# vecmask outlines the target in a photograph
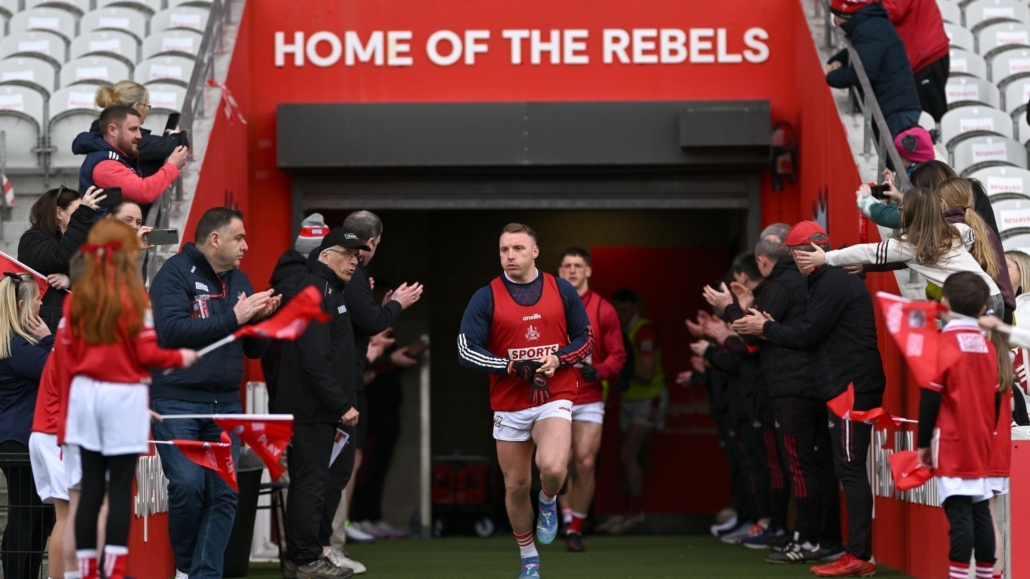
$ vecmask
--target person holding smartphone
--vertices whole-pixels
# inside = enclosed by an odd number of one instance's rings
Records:
[[[125,105],[114,105],[103,110],[99,119],[100,133],[89,132],[79,133],[73,144],[73,153],[87,155],[79,172],[80,190],[84,191],[93,186],[101,188],[120,188],[123,197],[143,206],[154,202],[178,177],[186,162],[187,148],[180,146],[175,148],[161,168],[153,175],[145,177],[140,168],[140,152],[142,116],[135,108]],[[102,218],[108,209],[102,206],[97,212],[95,219]]]

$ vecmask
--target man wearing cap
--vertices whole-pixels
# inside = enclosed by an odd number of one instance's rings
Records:
[[[282,254],[277,263],[270,278],[269,285],[273,288],[275,295],[281,296],[283,306],[287,303],[298,293],[308,272],[307,261],[309,254],[319,246],[322,240],[329,231],[321,214],[313,213],[302,221],[301,229],[294,246]],[[271,346],[261,360],[269,401],[268,408],[274,408],[278,382],[279,367],[284,346],[284,341],[272,340]]]
[[[875,317],[871,297],[863,281],[842,268],[825,265],[817,268],[799,268],[808,279],[809,298],[804,317],[797,324],[780,323],[764,312],[754,312],[736,321],[732,326],[737,333],[760,336],[779,346],[808,352],[816,385],[824,403],[845,392],[851,383],[855,387],[855,409],[866,410],[881,406],[885,380],[877,340]],[[846,554],[838,561],[811,569],[818,576],[867,576],[877,572],[872,560],[871,532],[873,497],[866,471],[866,462],[872,431],[872,425],[842,419],[827,411],[834,455],[835,472],[844,489],[850,530]],[[789,231],[784,246],[797,261],[797,253],[809,251],[814,244],[829,250],[829,237],[817,223],[805,221],[797,224]]]
[[[572,407],[579,384],[574,366],[584,361],[594,348],[588,317],[578,293],[569,282],[538,270],[534,262],[539,253],[535,232],[527,224],[511,223],[504,227],[498,245],[503,274],[474,294],[462,318],[458,339],[459,361],[462,365],[490,375],[490,395],[497,454],[505,484],[507,513],[522,556],[519,578],[540,578],[540,558],[534,542],[534,516],[530,493],[533,461],[540,471],[541,488],[535,531],[542,544],[551,544],[558,532],[557,496],[567,476],[572,437]]]
[[[844,32],[850,40],[861,61],[892,138],[905,129],[917,124],[921,113],[921,105],[914,78],[903,43],[889,19],[888,12],[880,2],[875,0],[831,0],[830,8],[834,16],[834,21]],[[849,65],[849,52],[845,48],[829,59],[826,77],[827,84],[834,88],[848,88],[861,86],[855,67]]]
[[[338,429],[352,437],[359,417],[355,404],[355,350],[350,318],[344,299],[344,287],[354,274],[359,262],[359,251],[370,249],[352,232],[344,227],[329,232],[308,259],[309,272],[300,287],[315,286],[323,296],[323,310],[332,317],[325,323],[313,321],[297,341],[286,343],[280,367],[280,394],[275,411],[294,414],[294,431],[288,464],[290,479],[286,521],[288,553],[285,558],[284,576],[312,579],[348,578],[354,574],[351,569],[338,567],[326,557],[332,531],[332,519],[351,473],[354,457],[353,445],[348,443],[334,460],[333,453]]]

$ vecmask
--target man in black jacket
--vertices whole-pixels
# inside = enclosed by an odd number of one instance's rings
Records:
[[[353,370],[357,387],[356,407],[364,417],[357,425],[354,445],[357,453],[354,466],[355,472],[359,468],[368,431],[368,403],[364,388],[363,374],[368,363],[367,354],[370,338],[385,331],[396,322],[402,312],[416,302],[422,294],[422,286],[417,283],[412,285],[404,284],[387,294],[386,302],[381,305],[373,296],[371,280],[365,268],[373,258],[382,240],[383,224],[379,217],[368,211],[355,211],[344,220],[344,227],[354,232],[366,247],[361,250],[361,261],[347,287],[345,299],[353,327],[356,354]],[[353,493],[353,484],[347,486],[346,496],[340,505],[336,520],[333,546],[342,551],[345,536],[367,540],[373,538],[348,527],[345,516]]]
[[[231,334],[243,325],[270,315],[278,306],[280,299],[271,297],[271,290],[254,294],[249,278],[237,268],[247,249],[242,213],[228,208],[211,208],[200,218],[196,230],[196,243],[186,243],[182,252],[170,258],[155,277],[150,293],[158,344],[164,348],[201,348]],[[169,530],[177,571],[194,579],[222,578],[223,556],[235,518],[237,493],[212,472],[188,460],[174,445],[157,445],[169,486]],[[268,340],[244,338],[212,351],[191,368],[166,375],[155,371],[151,388],[151,406],[159,414],[241,414],[239,392],[243,376],[243,358],[259,358],[268,347]],[[165,441],[175,439],[219,442],[223,431],[211,419],[176,419],[152,424],[154,439]],[[233,459],[238,461],[239,439],[233,436]]]
[[[307,261],[310,253],[318,248],[322,240],[329,231],[321,214],[315,213],[302,220],[300,231],[293,248],[287,250],[277,262],[269,282],[276,295],[281,296],[282,306],[286,304],[299,292],[308,273]],[[268,395],[268,408],[274,408],[278,382],[279,368],[285,342],[280,340],[272,340],[269,349],[261,358],[261,363]]]
[[[309,256],[309,272],[301,287],[315,286],[323,294],[323,310],[332,316],[328,323],[312,322],[296,342],[287,343],[281,363],[280,381],[283,395],[278,397],[276,411],[294,414],[294,431],[288,463],[290,478],[287,512],[288,561],[286,573],[304,579],[351,577],[352,569],[337,566],[328,556],[333,517],[341,498],[343,489],[350,477],[354,459],[354,445],[349,443],[333,458],[338,426],[350,437],[360,416],[356,404],[355,359],[356,355],[350,313],[346,305],[345,286],[359,266],[359,251],[369,249],[354,233],[344,228],[338,228],[326,235],[318,249]]]
[[[921,111],[921,103],[905,48],[893,25],[890,21],[888,12],[878,0],[831,0],[831,8],[835,23],[840,26],[850,40],[861,61],[892,138],[902,131],[917,124]],[[849,63],[849,53],[845,48],[829,60],[826,78],[828,85],[835,88],[861,87],[857,72]]]
[[[751,336],[745,336],[745,340],[759,348],[762,367],[767,379],[775,417],[776,431],[782,452],[788,465],[797,514],[796,532],[793,540],[783,551],[768,555],[767,561],[775,563],[807,563],[815,561],[833,561],[843,555],[840,532],[838,500],[825,406],[815,385],[807,352],[792,349]],[[786,224],[776,224],[766,229],[770,234],[757,243],[755,253],[757,266],[766,281],[762,294],[752,299],[743,292],[738,292],[738,299],[745,310],[753,306],[783,324],[796,324],[804,319],[808,298],[807,281],[797,268],[783,244],[789,229]],[[739,319],[744,312],[732,312]],[[826,523],[821,530],[821,518]]]
[[[808,351],[815,382],[822,400],[826,402],[845,392],[849,384],[855,384],[855,409],[866,410],[881,406],[885,382],[878,345],[873,304],[868,290],[861,279],[838,267],[822,266],[801,271],[808,277],[808,300],[806,312],[801,320],[792,324],[780,323],[764,312],[752,313],[735,322],[733,327],[738,333],[762,336],[771,343],[790,349]],[[866,471],[866,462],[872,431],[871,425],[841,419],[827,411],[834,455],[835,470],[845,492],[850,531],[846,554],[836,562],[812,569],[819,576],[844,576],[876,573],[876,567],[871,562],[871,532],[873,497]],[[815,222],[803,221],[792,228],[784,244],[793,256],[816,245],[829,247],[829,239],[824,230]]]

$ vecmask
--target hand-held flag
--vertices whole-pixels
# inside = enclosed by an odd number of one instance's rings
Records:
[[[932,478],[933,474],[932,470],[921,464],[916,451],[909,450],[891,453],[888,457],[896,488],[900,491],[905,491],[917,488]]]
[[[926,387],[938,374],[938,356],[940,336],[937,326],[939,313],[945,309],[935,302],[910,300],[878,291],[876,296],[884,316],[888,330],[903,354],[909,367],[916,378],[919,386]]]
[[[323,323],[329,320],[330,316],[322,309],[322,296],[316,287],[308,286],[301,291],[285,306],[267,319],[259,323],[242,327],[233,334],[237,339],[246,336],[284,340],[296,340],[305,331],[312,320],[316,320]]]
[[[201,466],[215,471],[230,487],[239,492],[236,476],[235,466],[232,456],[231,441],[228,435],[223,431],[221,443],[174,439],[170,441],[191,461]]]
[[[282,463],[283,453],[292,436],[293,415],[215,415],[213,421],[224,430],[239,437],[250,446],[253,451],[260,457],[269,469],[270,474],[273,480],[278,480],[285,470]]]
[[[891,424],[897,426],[904,422],[913,423],[919,422],[899,417],[893,416],[880,407],[864,410],[854,410],[854,386],[852,382],[844,393],[827,402],[827,407],[838,417],[856,422],[862,422],[884,426]]]
[[[5,272],[18,273],[27,273],[32,275],[39,289],[41,298],[50,287],[46,277],[10,256],[3,252],[0,252],[0,274]]]

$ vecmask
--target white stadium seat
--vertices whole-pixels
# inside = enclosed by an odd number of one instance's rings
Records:
[[[186,88],[177,85],[163,84],[151,84],[147,86],[149,93],[151,109],[143,126],[155,133],[159,134],[163,131],[169,115],[175,112],[181,112],[186,96]]]
[[[977,36],[977,53],[987,58],[995,51],[1013,46],[1030,48],[1030,26],[1022,23],[1008,22],[1001,22],[987,26],[981,30]]]
[[[974,36],[970,31],[959,24],[945,23],[944,25],[946,33],[949,39],[949,43],[951,47],[968,51],[974,51],[975,45]]]
[[[0,0],[0,15],[2,15],[9,19],[16,13],[20,11],[19,0]]]
[[[1008,237],[1002,235],[1002,244],[1005,251],[1019,250],[1030,254],[1030,234],[1022,233],[1016,229],[1012,229]]]
[[[964,10],[965,17],[964,22],[965,27],[975,33],[990,24],[1002,21],[1015,21],[1025,23],[1030,23],[1030,8],[1026,3],[1013,0],[977,0],[967,5]]]
[[[164,8],[162,0],[96,0],[96,8],[115,7],[124,7],[131,8],[145,14],[149,17],[156,13]]]
[[[146,19],[140,12],[126,8],[104,8],[87,13],[80,22],[80,33],[86,33],[101,30],[116,30],[126,32],[135,37],[140,44],[146,36]]]
[[[200,33],[204,32],[210,14],[209,10],[194,7],[184,6],[185,7],[171,8],[158,13],[151,19],[150,26],[151,34],[167,30],[180,29],[192,30]]]
[[[981,56],[969,51],[955,49],[950,52],[950,76],[971,76],[983,79],[987,79],[987,66],[985,61]]]
[[[35,168],[39,166],[38,155],[32,150],[39,146],[44,116],[44,96],[32,88],[5,85],[0,87],[0,129],[5,135],[6,160],[8,168]]]
[[[169,7],[192,6],[206,8],[210,9],[213,5],[213,1],[209,0],[168,0]]]
[[[40,7],[49,7],[61,9],[70,12],[76,17],[80,17],[85,13],[89,11],[91,3],[90,0],[25,0],[25,7],[28,9]]]
[[[133,67],[138,60],[139,44],[133,36],[125,32],[111,31],[96,31],[81,35],[73,42],[71,51],[73,59],[85,56],[99,55],[110,56],[122,60]]]
[[[953,160],[951,164],[955,171],[964,176],[985,167],[996,165],[1010,165],[1027,169],[1027,151],[1021,144],[1012,139],[999,136],[979,136],[960,141],[953,149]]]
[[[61,86],[65,88],[74,85],[110,85],[130,78],[130,68],[124,61],[108,56],[97,55],[78,58],[68,62],[61,70]],[[79,90],[91,90],[87,87],[83,87]],[[94,86],[92,90],[97,90]]]
[[[1000,234],[1016,228],[1030,228],[1030,196],[1012,193],[992,195],[991,202]]]
[[[989,79],[1001,89],[1006,86],[1015,79],[1030,76],[1030,49],[1014,47],[997,53],[992,56],[990,68],[991,74]]]
[[[981,135],[998,135],[1010,138],[1014,137],[1014,129],[1012,119],[1002,111],[997,109],[983,106],[967,106],[949,110],[941,119],[941,139],[950,151],[962,140]]]
[[[46,61],[34,58],[17,57],[0,60],[0,84],[25,86],[36,89],[46,98],[56,90],[57,82],[57,76],[54,65]]]
[[[1026,146],[1030,141],[1030,126],[1027,122],[1025,114],[1013,116],[1016,127],[1016,139]]]
[[[985,192],[990,196],[1005,194],[1021,194],[1030,196],[1030,171],[1018,168],[1005,166],[995,166],[979,170],[969,175],[969,177],[980,181],[984,186]]]
[[[157,83],[177,85],[187,88],[191,79],[195,63],[193,60],[184,57],[172,56],[162,56],[146,60],[138,64],[134,73],[134,81],[146,85],[153,83]]]
[[[1004,93],[1004,110],[1011,115],[1021,108],[1025,111],[1025,106],[1030,99],[1030,78],[1020,81],[1012,82],[1007,85]]]
[[[53,8],[35,8],[18,13],[11,19],[10,26],[12,30],[37,31],[49,31],[58,34],[65,39],[66,43],[71,41],[76,36],[76,27],[75,18],[69,11]]]
[[[927,111],[922,111],[919,118],[917,124],[922,127],[928,131],[930,131],[936,128],[936,122],[930,113],[925,112]]]
[[[149,59],[156,56],[170,55],[185,56],[195,59],[199,50],[202,39],[202,34],[188,30],[170,30],[151,34],[145,41],[143,47],[143,59]]]
[[[84,157],[74,155],[71,150],[71,145],[75,137],[81,132],[88,131],[92,121],[96,119],[99,113],[95,103],[95,87],[87,85],[76,85],[58,90],[50,99],[50,119],[49,123],[50,145],[56,149],[51,155],[51,166],[64,168],[80,166]]]
[[[977,104],[995,107],[1000,107],[1000,95],[997,87],[991,82],[976,77],[956,76],[948,79],[945,92],[947,104],[951,108],[973,104]]]
[[[33,32],[15,32],[0,41],[0,53],[4,58],[19,56],[43,59],[59,66],[67,61],[67,52],[64,39],[56,33],[41,31]]]
[[[937,2],[945,23],[950,23],[958,26],[962,26],[962,12],[958,4],[947,0]]]

